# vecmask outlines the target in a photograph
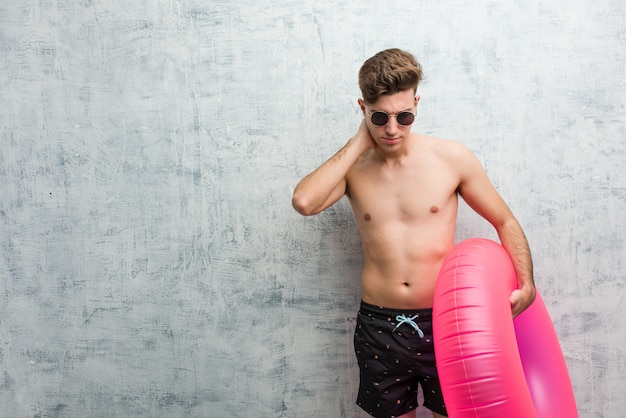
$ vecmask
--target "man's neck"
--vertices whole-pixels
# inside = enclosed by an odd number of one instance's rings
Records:
[[[417,135],[411,134],[405,138],[402,143],[401,146],[396,149],[392,150],[376,149],[376,153],[379,159],[386,165],[391,166],[389,167],[395,166],[402,165],[403,162],[411,156],[414,151],[414,147]]]

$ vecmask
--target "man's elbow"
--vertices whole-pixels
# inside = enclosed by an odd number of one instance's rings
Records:
[[[523,233],[521,226],[519,222],[513,214],[509,214],[511,215],[502,219],[498,222],[494,223],[493,225],[499,235],[504,232],[511,232],[509,231],[521,232]]]
[[[313,215],[317,213],[312,207],[310,203],[307,199],[300,195],[294,193],[292,200],[292,205],[295,210],[300,214],[304,216],[309,216]]]

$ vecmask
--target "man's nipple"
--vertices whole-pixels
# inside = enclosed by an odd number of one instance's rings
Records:
[[[438,207],[433,205],[433,206],[430,207],[430,212],[433,213],[433,214],[438,212],[439,210],[439,208]]]
[[[364,220],[366,221],[370,221],[371,219],[371,215],[369,213],[365,213],[364,216]]]

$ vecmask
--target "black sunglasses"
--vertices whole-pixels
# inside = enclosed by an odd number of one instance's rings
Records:
[[[416,114],[406,111],[400,112],[397,114],[388,114],[384,112],[380,111],[375,111],[370,114],[371,121],[374,125],[379,126],[384,126],[388,121],[390,117],[395,117],[398,124],[407,126],[412,124],[414,122]]]

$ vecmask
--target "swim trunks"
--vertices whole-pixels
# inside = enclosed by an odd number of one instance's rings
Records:
[[[358,314],[354,342],[355,351],[360,369],[360,385],[356,404],[375,418],[391,418],[400,416],[417,408],[418,404],[417,394],[419,386],[423,387],[424,407],[442,415],[447,416],[437,372],[434,353],[434,346],[432,334],[432,309],[400,310],[378,307],[362,302]]]

